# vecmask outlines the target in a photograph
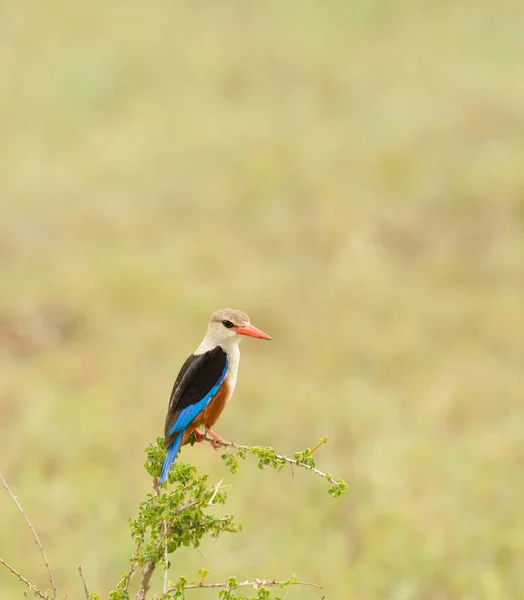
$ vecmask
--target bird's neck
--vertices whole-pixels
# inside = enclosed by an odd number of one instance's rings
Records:
[[[214,349],[216,346],[220,346],[226,353],[230,359],[236,359],[240,354],[239,345],[240,339],[236,336],[232,338],[227,339],[221,343],[217,343],[217,342],[206,335],[196,350],[194,354],[199,355]]]

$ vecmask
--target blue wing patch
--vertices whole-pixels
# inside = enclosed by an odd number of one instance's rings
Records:
[[[226,356],[226,361],[224,369],[217,382],[205,396],[201,400],[196,403],[181,410],[173,426],[169,431],[169,436],[176,432],[184,431],[189,425],[208,404],[218,391],[226,377],[228,369],[228,360]]]

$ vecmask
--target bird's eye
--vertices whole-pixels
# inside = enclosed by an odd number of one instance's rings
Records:
[[[222,323],[226,328],[230,329],[234,327],[234,325],[231,321],[227,320],[223,320]]]

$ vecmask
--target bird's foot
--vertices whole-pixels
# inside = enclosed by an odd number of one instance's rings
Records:
[[[202,442],[202,434],[199,430],[195,428],[193,431],[195,435],[197,444]]]
[[[216,450],[224,444],[224,440],[217,434],[212,430],[208,428],[206,428],[206,432],[213,438],[213,441],[211,441],[211,444],[215,450]]]

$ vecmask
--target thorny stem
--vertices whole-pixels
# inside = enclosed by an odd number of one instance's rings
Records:
[[[267,587],[280,586],[288,584],[290,585],[298,585],[314,587],[320,589],[323,587],[315,583],[298,581],[294,582],[281,582],[274,580],[264,580],[256,579],[251,581],[236,582],[236,587],[250,587],[253,589],[258,589]],[[230,586],[227,582],[217,583],[206,583],[200,582],[196,584],[185,585],[183,589],[213,588],[229,588]],[[176,591],[176,588],[170,588],[166,591],[169,593]]]
[[[48,596],[47,596],[42,593],[32,584],[24,577],[10,565],[1,558],[0,559],[0,564],[2,564],[22,582],[33,592],[37,594],[38,596],[44,600],[49,600]]]
[[[54,579],[49,563],[38,535],[30,520],[16,497],[11,490],[2,474],[0,472],[0,478],[4,487],[8,492],[27,523],[32,532],[35,542],[39,549],[48,573],[51,589],[53,593],[53,597],[57,597],[56,585]]]

